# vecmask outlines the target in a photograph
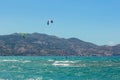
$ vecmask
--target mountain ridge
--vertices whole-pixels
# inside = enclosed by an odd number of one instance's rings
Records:
[[[77,38],[70,38],[66,39],[64,38],[60,38],[56,36],[44,34],[36,33],[29,34],[28,32],[25,36],[25,38],[22,37],[21,33],[12,33],[14,34],[4,35],[0,35],[0,56],[119,56],[120,54],[120,44],[113,46],[99,46],[95,44],[88,42],[83,41]]]

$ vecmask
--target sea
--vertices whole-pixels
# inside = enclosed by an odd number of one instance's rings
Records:
[[[0,59],[0,80],[120,80],[120,56],[116,57],[115,56],[111,57],[90,57],[72,56],[1,56]]]

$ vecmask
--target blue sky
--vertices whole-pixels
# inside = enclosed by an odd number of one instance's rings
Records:
[[[66,38],[75,37],[85,41],[94,43],[99,45],[103,45],[107,44],[110,45],[119,44],[120,42],[120,37],[119,39],[120,31],[120,0],[0,0],[0,33],[1,35],[14,33],[17,32],[33,33],[34,32],[43,33],[51,35],[55,35],[59,37]],[[54,20],[54,24],[52,24],[49,26],[46,25],[46,21],[49,19],[53,19]]]

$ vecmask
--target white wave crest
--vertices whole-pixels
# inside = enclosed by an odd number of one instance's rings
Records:
[[[32,61],[26,60],[25,60],[20,62],[24,63],[28,63]]]
[[[0,62],[18,62],[27,63],[32,61],[26,60],[10,60],[4,59],[6,60],[0,60]]]
[[[50,59],[47,61],[51,61],[50,62],[55,60]]]
[[[65,66],[63,67],[67,66],[70,66],[75,63],[77,62],[73,61],[56,61],[51,65],[58,66]]]
[[[19,62],[19,60],[9,60],[5,59],[7,60],[0,60],[0,62]]]
[[[68,67],[86,67],[86,64],[82,63],[79,61],[56,61],[51,65],[55,66]]]

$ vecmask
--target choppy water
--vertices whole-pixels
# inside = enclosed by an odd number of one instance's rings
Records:
[[[0,57],[0,80],[120,80],[120,57],[66,57],[43,57],[15,57],[9,56],[11,57]]]

